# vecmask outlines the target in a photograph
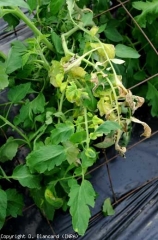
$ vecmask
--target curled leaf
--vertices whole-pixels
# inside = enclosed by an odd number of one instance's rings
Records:
[[[133,93],[129,90],[126,91],[128,92],[125,92],[121,89],[119,89],[119,91],[121,95],[121,97],[125,97],[125,101],[128,106],[129,106],[132,111],[133,114],[138,108],[142,106],[144,102],[144,98],[142,97],[136,96],[131,94]]]
[[[120,155],[124,157],[126,152],[126,147],[120,146],[116,141],[115,146],[116,152],[117,150],[120,154]]]
[[[141,121],[138,119],[134,117],[129,118],[132,119],[130,120],[136,123],[142,124],[144,128],[144,132],[140,135],[143,136],[145,136],[147,138],[151,136],[151,128],[147,125],[149,124],[145,124],[147,123]]]
[[[145,100],[144,99],[143,97],[137,96],[133,96],[136,101],[135,110],[136,110],[143,105]]]

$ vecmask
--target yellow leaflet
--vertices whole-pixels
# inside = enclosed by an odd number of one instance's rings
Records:
[[[76,77],[83,78],[85,77],[86,71],[83,71],[85,70],[81,67],[77,66],[75,67],[73,67],[70,71],[70,75],[71,73],[72,77]]]
[[[114,45],[110,44],[96,43],[90,43],[90,47],[91,45],[92,49],[98,48],[97,51],[99,55],[103,61],[107,60],[107,57],[108,56],[109,59],[113,59],[115,56],[115,49]],[[99,47],[101,47],[103,48],[99,48]],[[107,54],[107,56],[105,55]]]

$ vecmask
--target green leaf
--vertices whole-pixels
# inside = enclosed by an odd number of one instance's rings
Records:
[[[84,131],[79,131],[81,132],[77,132],[73,134],[70,138],[70,141],[74,143],[81,143],[86,141],[86,132]]]
[[[39,189],[32,189],[30,190],[31,196],[33,199],[35,203],[39,208],[44,215],[49,219],[47,220],[53,220],[55,209],[52,205],[47,202],[44,196],[44,193],[45,189],[41,188]]]
[[[17,189],[8,189],[6,190],[7,198],[7,216],[11,215],[13,217],[17,217],[18,215],[22,215],[22,211],[24,206],[23,198],[24,197],[15,190]]]
[[[157,105],[158,101],[158,90],[154,87],[156,86],[153,86],[149,81],[148,84],[148,90],[146,96],[146,98],[149,102],[149,106],[153,107],[151,109],[151,114],[153,117],[158,116],[158,103]]]
[[[12,26],[14,28],[18,25],[20,21],[18,17],[12,14],[5,14],[7,15],[3,16],[3,18],[8,24],[8,26]]]
[[[10,50],[9,51],[8,57],[6,61],[6,73],[9,74],[22,67],[23,66],[22,57],[22,56],[26,50],[26,48],[24,44],[20,41],[17,40],[12,43],[12,46]]]
[[[13,0],[0,0],[0,7],[5,6],[21,7],[29,9],[29,7],[27,3],[25,1],[21,0],[15,0],[17,1]]]
[[[96,155],[97,156],[95,151],[91,148],[89,147],[90,148],[86,148],[85,153],[85,155],[89,158],[91,158],[96,159]]]
[[[3,64],[0,64],[0,90],[2,90],[8,86],[9,85],[8,76],[6,73],[6,69]]]
[[[139,58],[140,56],[140,54],[134,49],[130,47],[126,46],[122,44],[117,44],[115,48],[116,50],[116,56],[122,58]]]
[[[52,193],[51,188],[47,188],[45,191],[45,197],[46,201],[56,209],[58,209],[62,207],[63,203],[63,199],[61,198],[57,198],[59,197],[54,196],[53,191]]]
[[[30,111],[31,109],[34,113],[35,114],[43,113],[44,111],[45,102],[45,98],[43,94],[43,93],[40,92],[38,96],[30,103]]]
[[[0,190],[0,228],[1,230],[3,226],[5,221],[7,208],[7,196],[6,192],[1,189]]]
[[[115,42],[119,42],[123,40],[123,38],[116,28],[112,27],[107,27],[104,32],[107,38],[112,41]]]
[[[64,142],[63,145],[65,147],[66,155],[67,160],[69,164],[73,164],[72,163],[76,164],[78,159],[79,152],[79,148],[76,147],[72,142],[68,141],[66,142]]]
[[[110,133],[112,131],[114,131],[120,129],[120,127],[118,123],[117,122],[106,120],[108,121],[106,121],[97,128],[94,132],[90,133],[90,138],[93,140],[97,139],[99,137],[103,136],[104,134],[106,135]]]
[[[15,116],[14,120],[14,124],[17,125],[21,124],[19,123],[24,123],[25,125],[25,120],[27,121],[29,117],[30,109],[30,102],[28,101],[26,101],[24,105],[22,105],[21,109],[20,107],[20,112],[19,114]]]
[[[80,156],[82,161],[82,168],[87,168],[93,165],[96,160],[97,156],[96,152],[90,148],[87,149],[81,152]]]
[[[27,3],[32,11],[36,9],[37,5],[38,1],[37,3],[37,0],[27,0]]]
[[[4,145],[3,144],[1,148],[0,146],[0,162],[5,162],[9,160],[12,160],[15,156],[17,152],[18,148],[18,144],[17,142],[13,137],[9,137]]]
[[[135,80],[141,81],[145,79],[146,79],[146,75],[145,71],[140,71],[136,73],[135,73],[133,77],[134,77]]]
[[[110,198],[108,198],[104,201],[103,208],[103,212],[105,216],[110,216],[115,214],[115,212],[111,204]]]
[[[61,38],[53,31],[52,31],[51,35],[52,41],[54,45],[55,49],[58,54],[62,54],[65,52],[63,50]]]
[[[65,1],[66,0],[51,0],[50,3],[50,11],[52,15],[56,15],[62,7]]]
[[[86,229],[87,229],[90,217],[91,216],[89,206],[94,207],[95,203],[95,201],[94,200],[96,195],[94,190],[90,182],[86,180],[83,180],[80,186],[77,182],[78,181],[73,179],[69,181],[70,191],[69,195],[70,199],[69,198],[68,204],[70,207],[70,213],[72,217],[72,222],[74,230],[74,231],[83,236],[85,233]]]
[[[116,122],[110,121],[108,120],[106,121],[99,126],[96,130],[95,132],[99,134],[104,134],[106,135],[110,133],[111,131],[120,129],[120,127],[118,123]]]
[[[37,150],[32,151],[26,158],[27,162],[27,164],[31,170],[35,170],[41,173],[45,172],[46,170],[50,171],[51,170],[56,166],[58,166],[62,164],[62,162],[66,160],[66,154],[64,150],[64,147],[60,145],[46,145],[48,146],[43,146],[41,147]]]
[[[93,13],[91,12],[86,12],[88,13],[84,13],[82,16],[81,21],[83,22],[84,26],[88,25],[90,25],[88,26],[93,25]]]
[[[17,103],[23,99],[24,99],[26,95],[32,92],[34,92],[31,88],[31,84],[29,81],[28,83],[17,85],[14,87],[10,89],[9,90],[8,94],[8,98],[11,102],[16,103]]]
[[[146,23],[152,24],[155,19],[157,18],[158,10],[158,2],[157,0],[153,0],[151,1],[147,1],[145,2],[141,1],[133,2],[133,7],[137,9],[142,11],[143,12],[139,15],[135,17],[136,21],[140,24],[140,26],[144,28],[146,27]]]
[[[23,187],[34,188],[40,188],[40,183],[41,177],[38,175],[34,175],[30,172],[29,168],[25,165],[20,165],[15,168],[11,177],[12,178],[19,181],[20,183]]]
[[[51,131],[51,139],[53,144],[58,144],[58,143],[67,141],[71,136],[74,132],[74,126],[71,122],[67,121],[68,122],[57,124],[55,126],[56,128]]]
[[[91,111],[95,111],[97,108],[97,101],[93,94],[90,85],[89,87],[87,83],[85,89],[88,94],[88,98],[83,99],[83,104],[87,109]]]

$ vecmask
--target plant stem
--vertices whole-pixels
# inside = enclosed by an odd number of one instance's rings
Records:
[[[30,142],[26,135],[23,133],[15,126],[5,118],[4,117],[0,115],[0,119],[12,128],[17,132],[19,133],[19,135],[23,137],[30,148],[31,148]]]
[[[63,49],[65,54],[66,55],[70,54],[70,52],[67,47],[66,40],[66,38],[70,37],[72,34],[76,32],[79,28],[80,27],[76,26],[74,28],[67,32],[62,34],[61,36]]]
[[[63,101],[64,101],[65,93],[66,92],[66,86],[65,89],[63,91],[61,96],[58,110],[59,112],[62,112]],[[60,118],[58,118],[58,123],[60,123]],[[67,85],[66,85],[67,86]]]
[[[13,9],[5,9],[3,10],[4,14],[11,13],[16,15],[25,22],[28,27],[34,32],[34,34],[40,37],[42,42],[52,51],[54,51],[53,45],[48,41],[46,37],[42,34],[30,19],[17,7],[10,7]]]
[[[90,137],[89,136],[88,124],[87,113],[87,108],[84,107],[84,114],[85,122],[85,126],[87,138],[86,137],[87,148],[89,148]]]

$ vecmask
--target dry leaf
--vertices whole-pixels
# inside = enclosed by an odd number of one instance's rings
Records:
[[[141,135],[141,136],[145,136],[147,138],[151,136],[151,129],[146,123],[141,121],[138,119],[134,117],[129,118],[132,119],[130,120],[136,123],[140,123],[139,124],[143,125],[144,129],[144,131]]]
[[[116,141],[115,148],[119,153],[121,156],[125,157],[126,149],[126,147],[121,147]]]

